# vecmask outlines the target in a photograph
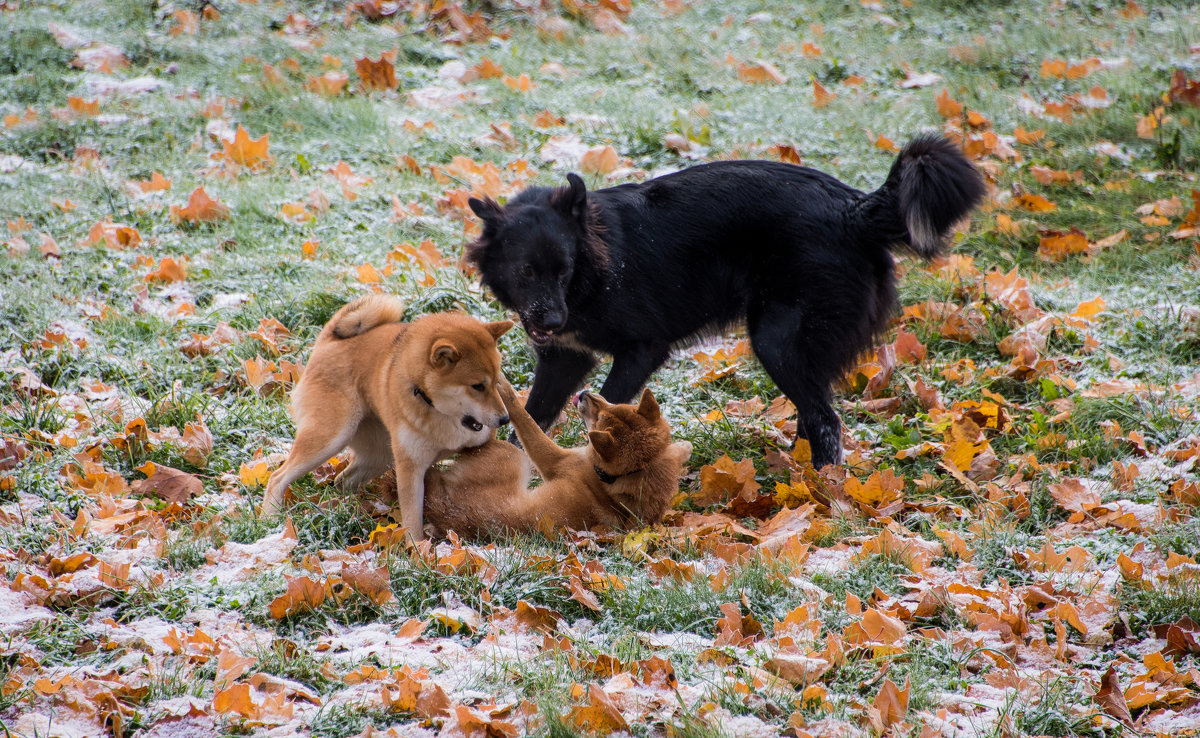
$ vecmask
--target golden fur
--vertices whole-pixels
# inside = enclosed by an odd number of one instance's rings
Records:
[[[444,535],[449,529],[468,537],[551,528],[623,527],[659,522],[677,491],[681,467],[691,455],[690,442],[671,442],[669,429],[650,390],[645,390],[638,406],[609,404],[597,395],[586,393],[580,398],[580,411],[589,430],[589,445],[574,449],[561,449],[541,431],[504,380],[499,390],[525,452],[506,442],[496,441],[463,452],[447,470],[431,468],[426,476],[425,515],[433,534]],[[530,461],[545,482],[536,488],[529,488]],[[606,483],[596,469],[611,478]]]
[[[507,413],[496,388],[501,375],[496,340],[512,326],[511,320],[486,324],[462,314],[448,313],[425,315],[408,324],[400,323],[404,309],[397,299],[379,294],[357,299],[340,309],[321,330],[302,378],[291,396],[291,411],[298,431],[287,461],[269,478],[262,511],[267,516],[279,512],[288,485],[348,446],[355,452],[353,462],[339,475],[338,484],[347,489],[355,489],[391,468],[395,468],[397,499],[404,527],[414,539],[421,539],[425,472],[435,462],[463,449],[483,445],[494,438],[495,428],[507,422]]]

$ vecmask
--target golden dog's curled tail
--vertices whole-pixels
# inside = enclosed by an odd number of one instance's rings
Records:
[[[335,313],[322,330],[319,340],[338,339],[345,339],[360,335],[382,324],[403,322],[404,306],[401,300],[393,296],[373,294],[357,298],[344,306]]]

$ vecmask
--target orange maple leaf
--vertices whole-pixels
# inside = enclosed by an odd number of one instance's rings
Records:
[[[961,117],[963,110],[963,105],[950,97],[947,89],[943,88],[942,92],[935,98],[938,113],[948,119]]]
[[[88,237],[81,243],[88,246],[102,244],[109,248],[116,249],[124,249],[138,246],[141,242],[141,235],[135,228],[114,222],[106,218],[93,225],[89,232]]]
[[[1014,128],[1014,136],[1019,143],[1026,145],[1034,145],[1044,137],[1045,133],[1045,129],[1040,129],[1032,131],[1027,130],[1021,127]]]
[[[482,79],[486,79],[499,78],[504,76],[504,71],[501,66],[485,55],[480,62],[470,69]]]
[[[612,146],[590,148],[581,158],[580,167],[584,172],[590,173],[607,174],[617,168],[620,163],[619,155]]]
[[[183,222],[194,224],[205,222],[215,222],[221,220],[228,219],[230,215],[230,208],[221,201],[211,198],[201,185],[191,193],[187,205],[183,207],[172,205],[170,209],[170,217],[173,223],[179,224]]]
[[[740,63],[737,68],[738,77],[741,81],[751,83],[759,83],[782,84],[787,81],[787,77],[773,64],[764,60],[757,60],[753,61]]]
[[[187,275],[187,261],[178,262],[171,257],[163,257],[160,261],[159,265],[157,269],[146,274],[144,278],[147,282],[174,282],[186,280]]]
[[[827,106],[836,98],[836,94],[832,93],[814,78],[812,81],[813,91],[813,106],[819,109]]]
[[[513,77],[506,74],[503,78],[504,84],[515,91],[524,92],[529,92],[535,86],[527,74],[523,73],[518,77]]]
[[[349,77],[345,72],[333,70],[318,76],[309,76],[305,88],[313,92],[330,97],[339,95],[347,85]]]
[[[1070,231],[1065,233],[1057,231],[1044,231],[1040,238],[1038,251],[1039,257],[1046,261],[1055,262],[1060,261],[1070,255],[1086,252],[1089,246],[1088,240],[1085,234],[1073,226]]]
[[[100,111],[99,99],[87,101],[80,97],[74,96],[70,96],[67,101],[69,109],[78,115],[93,116],[98,115]]]
[[[239,124],[233,141],[222,140],[223,148],[222,156],[227,160],[254,170],[264,168],[273,163],[274,159],[268,152],[269,142],[269,134],[265,134],[258,139],[252,139],[244,127]]]
[[[1052,202],[1048,200],[1044,197],[1035,193],[1024,193],[1012,199],[1013,203],[1016,207],[1033,212],[1048,212],[1057,210],[1057,206]]]
[[[355,60],[356,71],[364,88],[368,90],[390,90],[396,88],[397,84],[394,65],[386,56],[382,55],[377,62],[367,57]]]

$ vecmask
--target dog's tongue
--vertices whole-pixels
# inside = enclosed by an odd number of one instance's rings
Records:
[[[546,344],[551,342],[553,338],[552,332],[534,328],[528,328],[527,333],[534,342],[538,344]]]

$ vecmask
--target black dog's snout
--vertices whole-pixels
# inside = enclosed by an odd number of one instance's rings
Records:
[[[510,418],[507,414],[499,418],[497,422],[497,427],[502,427],[506,425],[510,422]]]
[[[542,319],[542,328],[549,331],[553,331],[561,329],[566,324],[566,316],[565,311],[552,310],[545,313]]]
[[[461,422],[463,426],[472,431],[479,431],[483,429],[483,424],[473,417],[468,415],[463,417]]]

